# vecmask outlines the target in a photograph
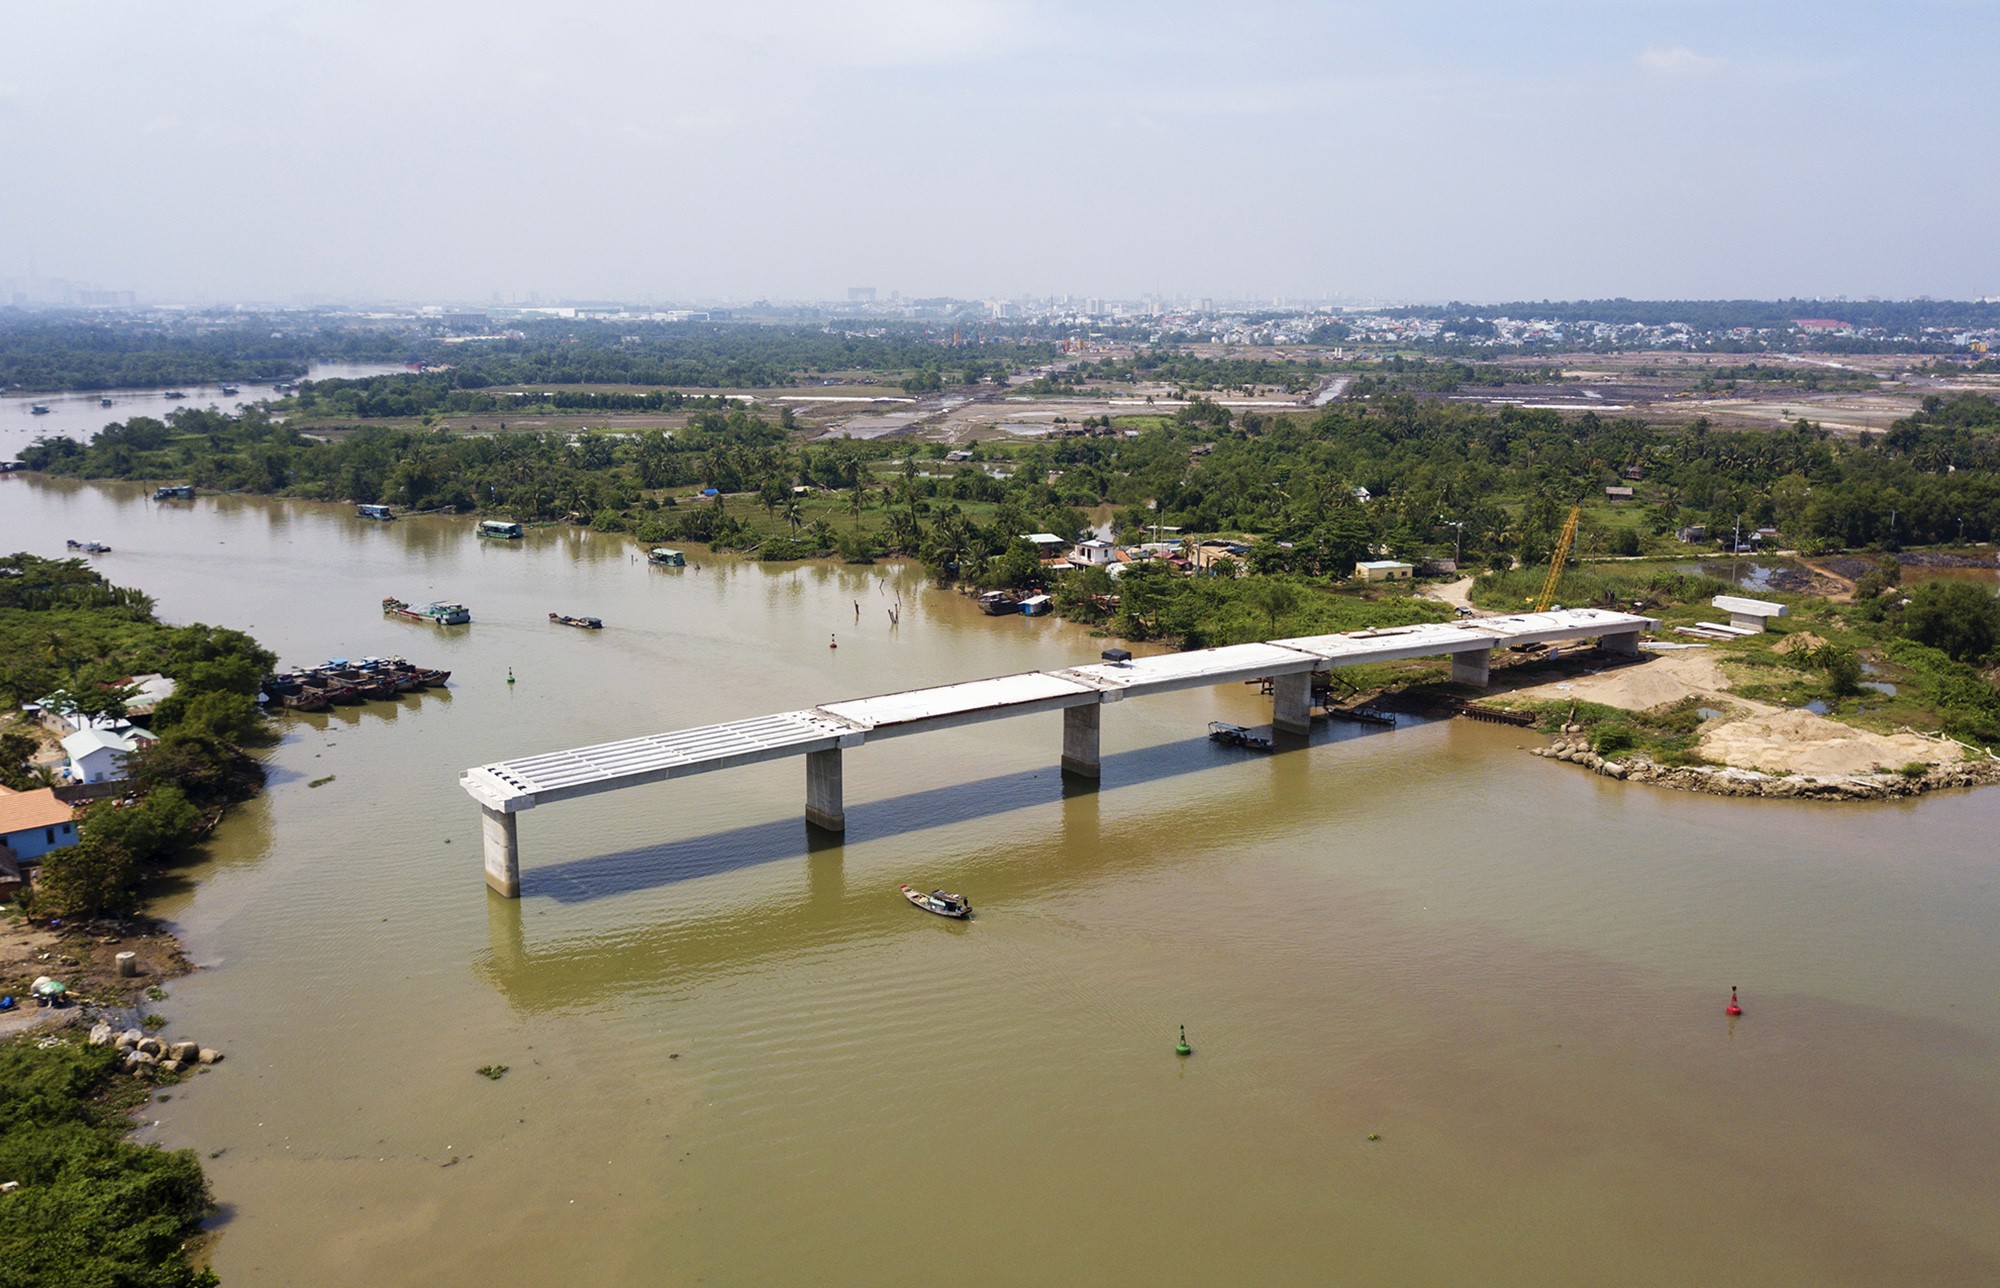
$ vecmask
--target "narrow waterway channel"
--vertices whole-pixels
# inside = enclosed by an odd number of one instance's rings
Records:
[[[1262,757],[1209,744],[1208,720],[1261,723],[1269,708],[1248,689],[1191,692],[1106,707],[1102,788],[1065,788],[1053,714],[869,746],[847,756],[847,838],[814,849],[801,822],[803,768],[794,760],[535,810],[521,820],[525,897],[498,900],[481,883],[477,813],[455,775],[488,760],[884,691],[1093,659],[1103,643],[1052,620],[991,619],[907,569],[755,564],[701,553],[685,571],[649,568],[624,538],[558,528],[491,543],[448,516],[371,525],[333,507],[233,497],[154,505],[141,487],[61,484],[0,478],[0,548],[61,556],[65,538],[106,542],[105,575],[157,596],[163,617],[244,626],[292,662],[393,653],[454,671],[450,690],[286,720],[266,796],[232,816],[163,907],[205,970],[172,984],[162,1014],[230,1056],[148,1110],[148,1138],[201,1150],[223,1208],[213,1262],[227,1285],[1028,1283],[1979,1284],[2000,1278],[2000,950],[2000,791],[1867,806],[1724,800],[1619,784],[1523,755],[1523,731],[1461,722],[1332,729],[1294,753]],[[383,619],[382,596],[466,602],[474,624],[442,631]],[[896,894],[900,881],[964,892],[979,912],[968,925],[923,915]],[[602,633],[551,625],[549,611],[601,616]],[[1744,1018],[1722,1016],[1730,984],[1743,987]]]

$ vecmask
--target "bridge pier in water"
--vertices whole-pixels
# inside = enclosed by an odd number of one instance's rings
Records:
[[[507,898],[518,898],[520,889],[517,820],[515,813],[498,810],[481,803],[485,879],[490,888]]]
[[[807,786],[805,815],[807,823],[829,832],[844,832],[845,823],[841,750],[836,748],[809,752],[805,754]]]
[[[1273,709],[1272,726],[1275,731],[1307,736],[1311,732],[1310,709],[1313,671],[1305,670],[1289,673],[1282,673],[1273,677]]]
[[[1095,701],[1085,705],[1068,707],[1063,710],[1063,738],[1060,765],[1065,774],[1093,780],[1100,778],[1100,743],[1102,706]]]

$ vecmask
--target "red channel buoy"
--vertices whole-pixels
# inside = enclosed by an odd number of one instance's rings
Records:
[[[1731,997],[1725,1009],[1725,1014],[1731,1017],[1740,1016],[1743,1012],[1738,1000],[1736,986],[1732,985]]]

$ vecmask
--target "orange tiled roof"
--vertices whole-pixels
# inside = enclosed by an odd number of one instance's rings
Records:
[[[70,822],[73,818],[73,807],[55,798],[52,788],[44,788],[33,791],[19,793],[0,788],[0,837],[16,832]]]

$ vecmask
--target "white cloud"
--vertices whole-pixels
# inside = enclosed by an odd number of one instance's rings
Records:
[[[1662,77],[1689,78],[1714,76],[1729,71],[1733,65],[1730,58],[1698,54],[1684,46],[1665,47],[1655,46],[1646,49],[1636,56],[1636,62],[1647,73]]]

